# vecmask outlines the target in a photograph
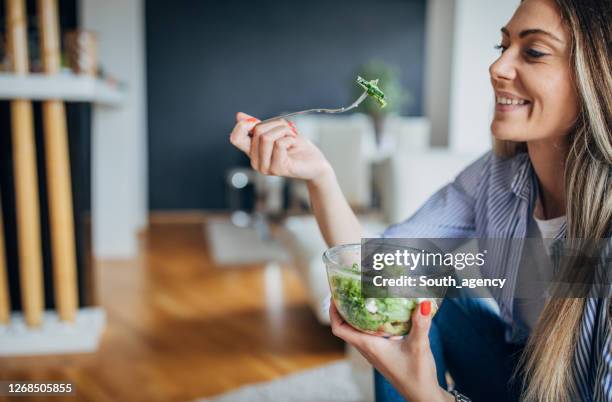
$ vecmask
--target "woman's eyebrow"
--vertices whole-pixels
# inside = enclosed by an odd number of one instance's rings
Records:
[[[526,36],[534,34],[543,34],[561,43],[563,43],[563,41],[559,38],[553,34],[547,31],[540,29],[535,28],[537,29],[527,29],[520,32],[519,35],[520,38],[524,38]],[[510,37],[510,33],[506,27],[502,27],[501,32]]]

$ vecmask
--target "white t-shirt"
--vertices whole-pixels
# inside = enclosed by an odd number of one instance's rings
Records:
[[[550,248],[554,239],[559,233],[566,220],[566,216],[545,220],[539,219],[534,215],[529,219],[526,239],[516,285],[514,304],[514,323],[512,340],[518,342],[524,342],[534,327],[542,311],[546,301],[545,294],[545,285],[551,281],[553,273],[553,267],[550,258]],[[541,242],[536,240],[540,238]]]

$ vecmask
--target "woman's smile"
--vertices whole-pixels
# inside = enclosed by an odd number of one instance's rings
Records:
[[[495,112],[507,112],[524,111],[528,111],[532,102],[522,97],[513,94],[508,92],[496,91],[495,95],[496,103]]]

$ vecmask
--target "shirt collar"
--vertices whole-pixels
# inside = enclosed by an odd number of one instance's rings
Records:
[[[530,160],[527,153],[523,153],[514,158],[513,167],[514,174],[511,183],[511,191],[517,196],[527,201],[529,201],[531,190],[531,178],[532,168]]]

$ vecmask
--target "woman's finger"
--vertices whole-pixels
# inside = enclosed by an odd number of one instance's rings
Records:
[[[253,137],[259,135],[264,134],[269,131],[276,127],[281,126],[285,126],[289,127],[288,122],[284,119],[276,119],[271,121],[263,123],[259,123],[252,129],[252,133]]]
[[[259,171],[264,174],[269,174],[269,171],[271,163],[271,158],[276,141],[286,136],[291,136],[292,134],[289,128],[285,126],[277,126],[266,133],[259,136],[259,143],[258,150],[259,154],[258,158],[259,164]]]
[[[250,148],[248,154],[250,161],[251,166],[253,170],[258,170],[259,164],[259,141],[261,134],[256,135],[254,134],[255,127],[251,132],[252,135],[250,144]]]
[[[250,149],[251,143],[251,138],[249,137],[249,133],[255,126],[259,120],[255,118],[246,118],[248,119],[241,120],[235,125],[230,135],[230,142],[239,149],[244,152],[248,154]]]
[[[270,174],[277,175],[283,175],[287,173],[286,170],[287,150],[297,142],[295,138],[291,136],[286,136],[276,141],[275,141],[270,164],[269,170]]]
[[[250,130],[251,135],[250,148],[248,152],[249,157],[251,161],[251,167],[256,170],[258,170],[260,165],[259,154],[260,143],[261,137],[270,131],[277,127],[288,127],[286,120],[282,119],[278,119],[269,122],[257,124]]]
[[[411,321],[412,325],[407,338],[407,342],[423,345],[429,345],[429,330],[431,326],[431,301],[426,300],[421,302],[417,308],[413,312]]]
[[[255,117],[243,112],[238,112],[236,115],[236,120],[237,122],[243,120],[252,119],[256,119],[258,122],[259,120],[255,118]]]
[[[373,337],[373,335],[369,335],[358,331],[345,322],[340,315],[332,299],[329,312],[332,331],[333,334],[338,337],[360,349],[364,346],[363,345],[368,337]]]

